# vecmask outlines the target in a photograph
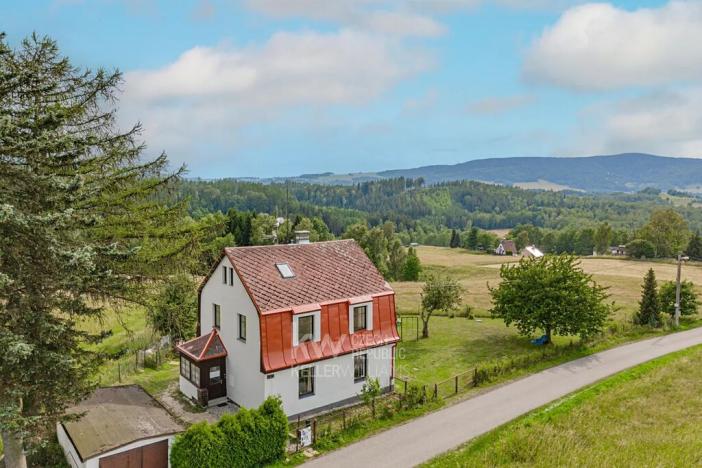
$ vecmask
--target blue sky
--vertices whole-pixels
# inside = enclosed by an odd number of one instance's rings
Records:
[[[210,177],[276,176],[315,172],[360,172],[508,156],[573,156],[634,151],[697,157],[702,153],[702,4],[698,1],[626,1],[596,4],[569,0],[211,0],[180,1],[118,0],[50,0],[42,1],[5,1],[0,4],[1,25],[13,46],[33,31],[53,37],[77,66],[119,68],[125,75],[119,120],[124,126],[141,120],[149,153],[167,152],[174,163],[186,162],[191,176]]]

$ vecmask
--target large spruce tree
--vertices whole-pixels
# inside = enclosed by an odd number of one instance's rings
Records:
[[[168,172],[165,154],[150,160],[143,156],[144,145],[139,142],[140,125],[121,131],[117,125],[114,105],[121,76],[119,72],[79,70],[60,54],[54,41],[32,35],[15,49],[10,48],[2,35],[0,41],[0,425],[7,467],[26,467],[25,454],[44,430],[62,416],[66,407],[86,396],[92,390],[96,359],[82,345],[89,337],[75,326],[80,318],[99,316],[106,301],[141,301],[152,277],[166,273],[192,254],[209,230],[186,217],[183,204],[169,204],[166,189],[177,180],[183,169]]]

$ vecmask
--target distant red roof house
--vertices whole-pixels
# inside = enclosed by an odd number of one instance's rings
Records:
[[[509,254],[514,255],[518,255],[519,251],[515,243],[511,240],[504,239],[500,241],[498,246],[495,250],[496,255],[507,255]]]
[[[368,376],[384,368],[383,387],[392,386],[394,345],[399,341],[394,292],[357,243],[351,240],[312,243],[225,248],[223,256],[200,287],[200,327],[205,335],[180,346],[181,355],[195,363],[206,354],[204,344],[221,337],[221,345],[227,355],[227,393],[236,403],[251,407],[261,399],[251,397],[252,391],[237,382],[246,382],[251,387],[255,387],[259,375],[268,378],[261,385],[264,393],[281,394],[287,414],[299,414],[311,408],[316,399],[305,398],[305,404],[294,404],[284,393],[293,388],[307,388],[322,401],[355,397],[361,389],[355,387]],[[316,377],[305,376],[307,380],[283,385],[289,375],[277,375],[282,370],[307,366],[313,368],[320,361],[350,369],[341,372],[340,379],[351,377],[346,395],[323,395],[328,381],[315,387]],[[389,347],[390,353],[382,359],[369,350]],[[180,367],[190,374],[190,382],[199,382],[201,372],[194,378],[187,364]],[[251,354],[252,346],[258,346],[260,351],[254,361]]]

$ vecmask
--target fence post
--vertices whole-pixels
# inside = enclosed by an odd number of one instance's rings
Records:
[[[401,324],[400,331],[400,336],[401,340],[404,340],[404,335],[403,331],[404,327],[404,320],[401,316],[400,318],[400,326]]]
[[[312,442],[315,443],[317,439],[317,419],[313,419],[312,422]]]
[[[434,397],[432,398],[437,399],[438,397],[438,385],[436,382],[434,385]]]
[[[455,394],[459,393],[458,392],[458,375],[456,375],[455,378]]]
[[[407,390],[407,385],[408,381],[407,380],[403,380],[404,384],[404,395],[406,398]]]
[[[418,342],[419,338],[419,317],[415,317],[416,331],[416,339]]]
[[[478,384],[478,375],[477,368],[478,367],[474,368],[473,382],[473,386],[476,387]]]
[[[342,412],[342,424],[343,430],[346,430],[346,409],[343,409]]]
[[[139,351],[137,349],[135,352],[135,373],[138,369],[138,355]]]
[[[300,451],[299,450],[300,438],[300,418],[299,414],[297,418],[296,433],[296,452]]]
[[[122,382],[121,377],[121,366],[119,360],[118,363],[118,380],[120,384]]]

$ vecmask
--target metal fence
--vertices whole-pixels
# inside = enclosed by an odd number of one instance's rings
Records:
[[[402,315],[398,317],[397,323],[397,327],[402,341],[414,341],[420,339],[420,319],[418,315]]]

